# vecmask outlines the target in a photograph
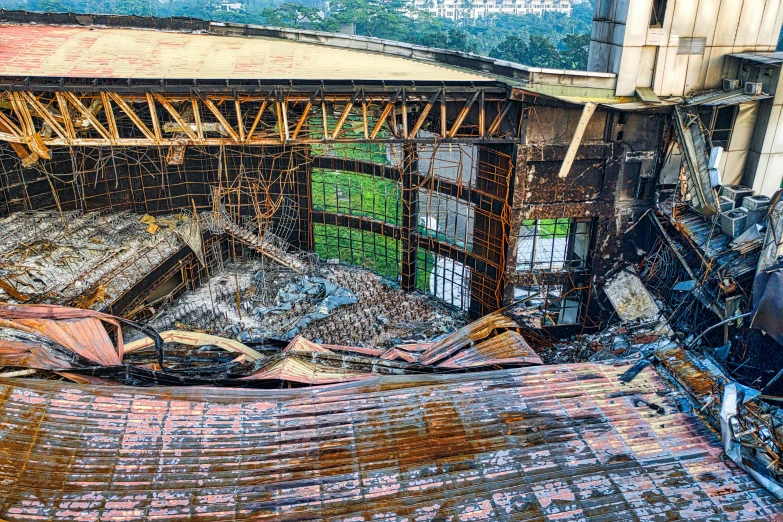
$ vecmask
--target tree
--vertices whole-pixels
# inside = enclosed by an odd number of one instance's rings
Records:
[[[492,57],[504,60],[518,63],[522,63],[528,55],[529,51],[528,46],[528,42],[520,36],[516,35],[510,35],[488,54]]]
[[[560,67],[573,70],[586,70],[589,52],[590,38],[590,34],[570,34],[564,36],[560,43],[562,49],[561,54],[561,63]]]
[[[150,0],[118,0],[116,6],[116,10],[118,14],[126,15],[147,16],[152,16],[153,12]]]
[[[33,5],[31,10],[35,11],[44,12],[66,12],[67,10],[63,4],[62,0],[39,0]]]
[[[293,3],[286,2],[275,8],[267,8],[263,10],[261,14],[265,24],[278,27],[283,27],[294,28],[299,27],[301,23],[308,21],[316,25],[323,21],[322,15],[317,9]]]

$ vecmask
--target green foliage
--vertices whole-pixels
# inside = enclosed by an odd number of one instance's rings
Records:
[[[62,0],[38,0],[35,4],[35,10],[43,12],[62,12],[66,11],[65,5],[63,4]]]
[[[314,235],[315,251],[322,260],[337,259],[344,263],[360,266],[373,270],[383,276],[396,279],[399,273],[400,241],[382,235],[333,225],[321,224],[314,224]]]
[[[436,261],[435,255],[431,252],[420,248],[417,251],[416,267],[417,271],[416,280],[416,288],[421,291],[430,293],[430,280],[432,276],[432,271]]]
[[[556,219],[540,219],[538,224],[539,226],[539,236],[543,238],[568,238],[571,228],[571,220],[568,218],[558,218]],[[526,220],[522,222],[522,226],[532,229],[535,225],[535,220]]]
[[[312,202],[314,210],[361,216],[396,225],[400,223],[401,213],[401,204],[400,185],[390,180],[369,175],[318,169],[313,169],[312,174]]]

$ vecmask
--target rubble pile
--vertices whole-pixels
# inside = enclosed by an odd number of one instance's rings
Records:
[[[575,335],[568,339],[541,346],[536,345],[536,351],[546,364],[564,364],[588,362],[599,362],[613,359],[630,357],[648,348],[653,348],[668,344],[669,337],[666,332],[666,326],[657,321],[651,321],[638,320],[631,322],[619,322],[611,325],[599,333]]]
[[[405,293],[393,282],[365,269],[340,265],[317,264],[309,275],[270,264],[260,258],[243,258],[225,264],[196,290],[188,292],[174,302],[161,308],[148,324],[158,331],[179,329],[232,337],[247,343],[261,343],[268,339],[289,341],[299,334],[318,343],[371,347],[384,347],[407,342],[425,342],[453,331],[467,323],[464,314],[422,294]]]
[[[128,212],[43,212],[18,212],[0,220],[0,301],[16,303],[42,303],[72,305],[81,308],[102,309],[184,245],[176,231],[190,219],[184,213],[155,218]]]

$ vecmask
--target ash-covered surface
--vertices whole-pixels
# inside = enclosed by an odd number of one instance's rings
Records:
[[[270,264],[259,258],[244,258],[225,264],[197,289],[186,293],[171,304],[164,306],[148,323],[157,330],[184,329],[238,338],[242,341],[259,342],[265,337],[289,340],[297,333],[318,343],[371,347],[383,347],[407,341],[427,341],[454,331],[467,323],[465,315],[423,294],[402,292],[393,282],[365,269],[340,265],[319,264],[312,273],[305,275]],[[292,296],[294,288],[310,285],[321,278],[336,285],[341,296],[354,295],[356,304],[343,304],[303,326],[301,319],[324,311],[324,295],[314,292],[300,299]]]
[[[660,348],[669,341],[670,333],[665,322],[640,320],[629,322],[622,322],[611,325],[599,333],[575,335],[568,339],[560,340],[538,340],[533,336],[527,336],[537,353],[546,365],[607,361],[612,359],[629,357],[647,349]]]

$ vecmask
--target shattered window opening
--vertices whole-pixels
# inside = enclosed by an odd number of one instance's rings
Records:
[[[583,268],[588,262],[592,220],[588,218],[555,218],[551,219],[526,220],[521,223],[517,254],[517,271],[532,270],[555,270]]]
[[[565,291],[565,285],[544,285],[540,286],[518,286],[514,288],[514,300],[529,298],[528,305],[540,307],[542,314],[542,325],[547,326],[576,324],[581,323],[583,314],[583,302],[584,289],[574,288]]]
[[[419,193],[419,233],[460,247],[470,251],[473,244],[473,231],[475,220],[475,208],[463,200],[420,188]]]
[[[713,113],[710,131],[712,145],[727,148],[732,134],[736,117],[738,110],[738,105],[730,105],[728,106],[716,107]]]
[[[396,225],[400,224],[402,211],[401,206],[401,188],[399,183],[372,175],[322,169],[312,169],[312,186],[313,206],[314,210],[365,217]]]

